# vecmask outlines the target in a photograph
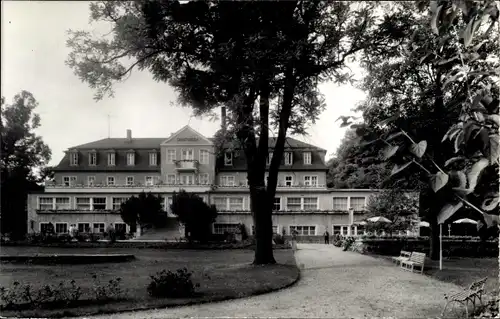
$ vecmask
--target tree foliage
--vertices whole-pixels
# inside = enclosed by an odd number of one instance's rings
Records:
[[[227,128],[217,134],[221,150],[228,140],[240,149],[246,159],[252,209],[256,233],[255,264],[275,263],[272,251],[272,209],[276,188],[278,171],[288,133],[305,133],[307,124],[314,121],[325,106],[317,86],[321,81],[332,80],[338,83],[345,83],[350,79],[346,61],[369,46],[374,53],[377,47],[387,45],[388,33],[395,31],[389,18],[384,20],[384,28],[377,28],[378,22],[374,14],[376,3],[358,3],[315,1],[192,1],[182,4],[177,1],[137,1],[131,2],[109,1],[91,4],[91,20],[112,23],[111,36],[96,39],[87,31],[72,31],[67,42],[71,50],[67,63],[83,81],[96,90],[96,99],[112,94],[113,84],[126,78],[134,67],[151,72],[155,79],[169,84],[179,93],[179,103],[193,107],[195,115],[211,114],[216,107],[224,104],[228,111]],[[270,130],[278,133],[270,166],[267,187],[264,182]]]
[[[178,220],[185,226],[185,230],[188,235],[188,239],[204,242],[208,240],[211,233],[211,228],[217,217],[217,210],[215,205],[209,205],[203,201],[201,197],[195,194],[187,192],[183,190],[177,193],[174,192],[172,203],[170,206],[172,213],[177,216]]]
[[[162,226],[165,224],[166,214],[163,208],[162,204],[164,200],[162,196],[142,191],[138,196],[132,196],[122,203],[119,209],[122,220],[133,229],[138,225],[142,226],[148,224],[156,226]]]
[[[395,189],[388,189],[382,191],[380,194],[370,197],[366,206],[367,218],[379,216],[383,216],[391,221],[391,223],[384,223],[380,222],[374,223],[369,223],[365,226],[367,231],[378,230],[382,230],[390,234],[402,231],[404,232],[410,229],[419,212],[419,197],[414,193],[410,193]]]
[[[12,104],[6,104],[3,96],[1,100],[1,150],[0,155],[1,173],[1,196],[2,232],[12,232],[15,236],[25,234],[27,227],[27,215],[25,206],[27,202],[27,195],[30,191],[42,189],[37,184],[43,180],[47,174],[37,175],[37,169],[47,173],[51,171],[45,167],[51,156],[50,148],[43,142],[42,137],[34,132],[41,124],[40,116],[34,112],[38,104],[31,92],[23,91],[14,97]]]

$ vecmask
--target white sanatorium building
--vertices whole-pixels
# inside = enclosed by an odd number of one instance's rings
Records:
[[[217,206],[219,214],[212,228],[215,233],[232,232],[240,222],[245,225],[248,233],[252,233],[253,223],[250,208],[245,159],[243,153],[237,151],[227,152],[221,157],[216,156],[213,139],[205,137],[187,125],[167,138],[133,138],[129,129],[125,138],[108,138],[69,148],[61,161],[55,168],[55,183],[46,186],[44,192],[28,194],[28,232],[40,232],[51,221],[57,233],[65,233],[71,224],[76,224],[81,232],[88,228],[97,233],[104,231],[109,222],[117,227],[125,227],[118,211],[121,203],[129,197],[144,191],[162,195],[165,199],[164,205],[168,207],[174,191],[184,190],[198,194],[207,202]],[[301,236],[322,235],[326,228],[332,234],[357,234],[362,226],[357,223],[364,218],[363,211],[368,199],[377,190],[329,189],[325,186],[327,169],[325,162],[326,150],[288,137],[280,168],[273,217],[274,232],[290,234],[291,229],[296,229]],[[349,228],[349,207],[354,210],[354,224]],[[269,138],[269,153],[272,154],[275,138]],[[171,231],[171,238],[179,237],[179,229]]]

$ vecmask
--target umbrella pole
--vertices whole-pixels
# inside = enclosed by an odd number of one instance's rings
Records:
[[[442,270],[442,258],[443,260],[442,255],[442,224],[439,224],[440,228],[440,236],[439,234],[440,241],[440,256],[439,265],[439,269]]]

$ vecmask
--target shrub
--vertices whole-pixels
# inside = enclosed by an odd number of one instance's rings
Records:
[[[63,234],[61,234],[57,236],[57,240],[60,242],[69,242],[73,239],[72,238],[69,234],[65,233]]]
[[[275,244],[280,245],[286,244],[285,243],[285,239],[282,235],[276,234],[274,234],[273,239]]]
[[[248,237],[247,229],[246,228],[244,224],[240,223],[239,226],[238,224],[242,238],[242,240],[246,240]]]
[[[343,251],[347,251],[355,241],[355,238],[353,237],[347,237],[343,240],[342,245]]]
[[[120,286],[121,280],[120,276],[115,279],[110,279],[106,285],[101,284],[100,280],[96,274],[92,274],[92,278],[94,281],[93,292],[97,300],[110,300],[114,299],[116,300],[121,299],[125,297],[125,292]]]
[[[164,270],[158,273],[154,276],[150,276],[152,280],[149,284],[147,288],[149,295],[156,297],[181,298],[191,297],[195,295],[195,288],[199,287],[199,284],[194,285],[191,278],[192,274],[185,268],[177,270],[175,273],[171,271]]]

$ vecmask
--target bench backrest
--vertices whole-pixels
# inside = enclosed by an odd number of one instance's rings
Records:
[[[487,277],[484,278],[478,281],[474,282],[470,285],[469,290],[476,291],[476,290],[480,290],[484,289],[485,282],[487,281]]]
[[[401,249],[400,256],[400,257],[404,257],[409,258],[411,256],[411,252],[406,251],[402,250]]]
[[[426,255],[425,254],[425,253],[416,252],[412,252],[411,256],[409,260],[413,262],[423,264],[425,260]]]

